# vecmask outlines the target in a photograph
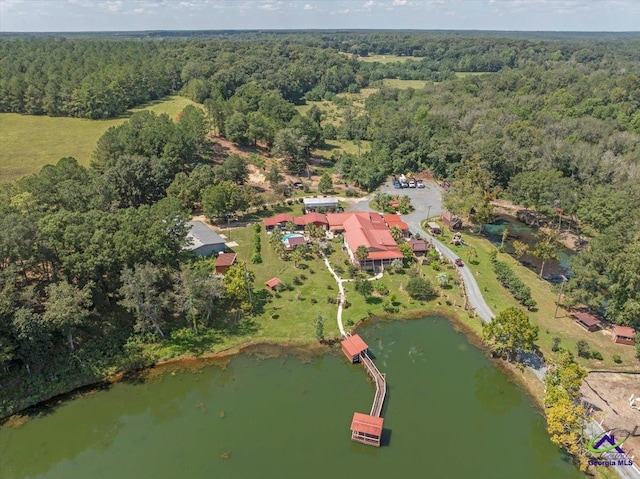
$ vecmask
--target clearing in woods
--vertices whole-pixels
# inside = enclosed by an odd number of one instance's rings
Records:
[[[23,115],[12,113],[0,113],[0,183],[5,183],[38,171],[46,164],[55,164],[61,157],[75,157],[80,164],[88,165],[98,140],[109,127],[121,124],[134,112],[149,110],[157,114],[166,113],[173,118],[188,105],[195,103],[185,97],[173,96],[132,109],[128,114],[116,119],[104,120],[93,120],[74,118]]]

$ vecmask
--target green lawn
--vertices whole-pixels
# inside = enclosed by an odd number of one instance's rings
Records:
[[[371,55],[364,57],[357,57],[358,61],[369,62],[377,62],[387,64],[385,63],[399,62],[414,61],[418,61],[422,59],[419,57],[408,56],[386,55]]]
[[[331,157],[332,153],[342,151],[353,155],[357,155],[365,152],[371,150],[371,142],[364,140],[360,141],[360,149],[353,140],[325,140],[326,146],[321,149],[317,149],[313,150],[313,154],[327,158]]]
[[[558,336],[561,340],[560,347],[576,352],[576,342],[582,339],[588,342],[592,350],[601,352],[604,357],[603,361],[579,358],[579,362],[588,369],[638,369],[638,362],[634,357],[634,348],[614,343],[611,336],[600,332],[591,333],[578,326],[568,315],[567,311],[562,308],[558,309],[558,317],[554,319],[554,315],[558,293],[555,287],[547,282],[538,279],[537,275],[506,254],[498,253],[498,260],[509,264],[520,278],[531,288],[532,296],[537,303],[537,310],[528,313],[532,321],[540,327],[538,345],[547,359],[553,358],[556,354],[551,351],[552,339]],[[488,240],[466,233],[463,238],[467,246],[448,245],[465,261],[465,267],[473,271],[487,303],[496,314],[510,306],[520,306],[508,291],[498,282],[489,259],[489,252],[495,248]],[[469,253],[472,247],[477,252],[479,264],[474,265],[469,262]],[[622,357],[622,364],[616,364],[613,360],[614,353]],[[444,241],[448,242],[450,234],[444,229]]]
[[[33,116],[10,113],[1,113],[0,118],[0,183],[12,181],[22,176],[39,171],[44,164],[55,164],[61,157],[75,157],[81,164],[88,165],[98,140],[108,128],[123,123],[129,115],[117,119],[105,120],[92,120],[61,117]],[[186,98],[174,96],[161,101],[151,103],[143,107],[135,108],[131,112],[141,111],[145,109],[159,114],[166,113],[174,118],[186,105],[195,104]]]
[[[427,82],[423,80],[406,80],[385,78],[383,81],[383,85],[388,87],[400,89],[406,89],[410,88],[417,89],[421,89],[425,88]]]

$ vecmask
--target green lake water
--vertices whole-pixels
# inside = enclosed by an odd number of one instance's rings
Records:
[[[369,412],[375,389],[361,366],[348,364],[340,354],[322,356],[307,364],[294,357],[260,360],[254,355],[241,355],[231,360],[225,369],[212,365],[197,371],[166,374],[140,384],[121,382],[107,390],[66,402],[18,429],[0,428],[0,478],[113,479],[177,478],[200,479],[246,479],[381,478],[568,479],[585,477],[570,465],[548,438],[542,416],[534,409],[531,400],[444,319],[434,317],[421,320],[373,324],[359,331],[369,345],[379,369],[387,374],[388,392],[385,408],[385,446],[380,449],[351,442],[349,428],[353,411]]]

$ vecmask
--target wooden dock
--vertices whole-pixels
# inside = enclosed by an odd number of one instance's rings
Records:
[[[365,369],[375,382],[376,386],[376,392],[374,398],[373,404],[371,409],[370,416],[380,417],[386,394],[386,379],[384,374],[380,372],[366,352],[361,352],[360,359]]]
[[[348,360],[353,363],[360,362],[364,368],[374,381],[376,386],[376,391],[372,407],[369,415],[361,413],[355,412],[351,424],[352,440],[361,443],[380,447],[382,436],[384,419],[381,416],[383,406],[386,394],[386,379],[384,374],[380,372],[368,354],[368,346],[358,334],[354,335],[344,334],[344,338],[341,342],[343,352]]]

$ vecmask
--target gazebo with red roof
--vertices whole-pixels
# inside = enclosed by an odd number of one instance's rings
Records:
[[[360,354],[363,352],[367,351],[368,347],[366,343],[362,339],[359,335],[356,334],[345,339],[341,342],[342,350],[347,358],[353,363],[359,362]]]
[[[380,447],[384,420],[382,417],[373,416],[361,413],[355,412],[351,423],[352,439],[354,441],[369,445]]]
[[[635,330],[633,328],[626,326],[614,326],[614,341],[619,344],[634,345],[635,343],[634,338],[635,334]]]

